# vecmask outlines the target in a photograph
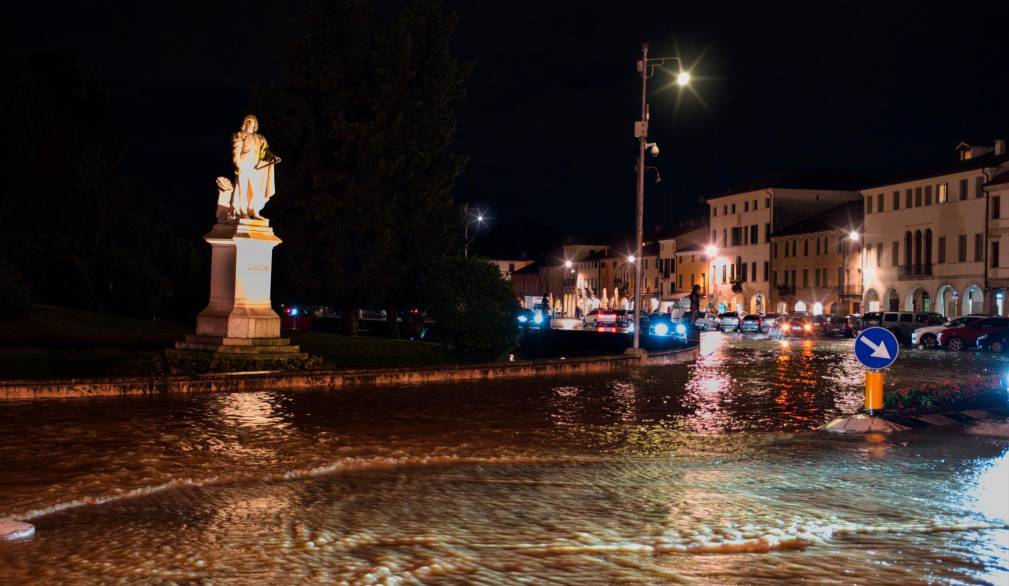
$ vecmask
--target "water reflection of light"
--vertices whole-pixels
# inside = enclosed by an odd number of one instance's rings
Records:
[[[275,414],[271,404],[267,399],[268,395],[261,393],[231,393],[223,401],[220,412],[222,417],[233,421],[241,426],[252,427],[271,425],[280,426],[284,424],[283,420]]]
[[[985,463],[985,467],[981,470],[971,496],[977,504],[977,510],[990,519],[1009,523],[1009,451],[1000,457]]]

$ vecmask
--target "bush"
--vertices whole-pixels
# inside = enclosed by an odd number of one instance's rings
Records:
[[[425,306],[430,317],[438,323],[438,328],[452,351],[464,360],[491,360],[501,357],[516,346],[518,339],[518,329],[515,315],[518,308],[512,284],[502,278],[496,266],[479,259],[447,259],[438,263],[429,274],[424,284]]]
[[[19,315],[27,312],[30,306],[30,290],[17,267],[6,261],[0,259],[0,306],[7,315]]]
[[[977,376],[973,380],[918,385],[911,387],[901,387],[885,394],[883,406],[887,409],[917,413],[950,411],[981,407],[1001,403],[1002,392],[999,376]]]

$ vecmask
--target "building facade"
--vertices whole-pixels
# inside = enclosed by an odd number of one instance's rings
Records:
[[[861,313],[862,277],[861,235],[863,226],[861,201],[851,201],[776,231],[771,236],[771,306],[777,313],[798,313],[843,315]]]
[[[986,253],[996,241],[1001,245],[1001,234],[993,241],[988,235],[990,210],[985,187],[1007,163],[1004,143],[995,147],[974,147],[963,144],[959,145],[960,160],[938,170],[907,179],[861,190],[865,214],[864,256],[865,284],[863,303],[866,311],[891,310],[933,311],[949,317],[993,311],[986,290],[988,277]]]
[[[769,311],[769,284],[771,276],[770,236],[773,231],[846,202],[857,200],[860,195],[853,191],[776,188],[767,188],[723,196],[708,198],[710,230],[709,242],[718,248],[717,256],[709,260],[710,287],[709,304],[717,311],[737,311],[743,313],[761,313]]]

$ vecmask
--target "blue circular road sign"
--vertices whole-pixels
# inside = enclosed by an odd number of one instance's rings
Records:
[[[896,359],[899,351],[899,344],[895,335],[890,331],[881,327],[871,327],[862,331],[855,340],[854,349],[857,359],[866,367],[873,370],[888,368]]]

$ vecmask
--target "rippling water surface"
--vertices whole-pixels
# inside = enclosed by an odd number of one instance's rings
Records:
[[[629,583],[766,583],[780,580],[845,583],[1009,583],[1009,424],[994,422],[963,429],[862,437],[827,436],[810,430],[861,403],[861,379],[848,342],[749,342],[706,333],[699,363],[596,376],[303,393],[253,393],[0,404],[0,515],[30,520],[38,529],[33,539],[0,544],[0,583],[440,583]],[[1001,370],[1008,365],[991,358],[906,351],[890,374],[892,380],[940,379]]]

